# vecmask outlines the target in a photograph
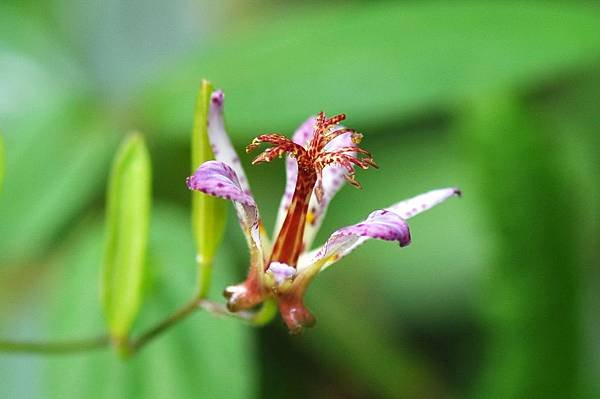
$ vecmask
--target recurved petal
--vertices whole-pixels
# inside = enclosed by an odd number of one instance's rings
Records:
[[[202,164],[193,175],[186,180],[188,188],[214,196],[234,201],[248,207],[252,207],[256,209],[256,204],[251,194],[244,190],[235,171],[230,166],[223,162],[217,161],[207,161]],[[254,221],[257,215],[253,215],[250,219]]]
[[[408,245],[411,241],[409,226],[400,216],[389,210],[375,210],[362,222],[342,228],[333,233],[323,246],[317,250],[311,252],[300,258],[298,265],[299,274],[310,266],[318,264],[321,270],[345,256],[367,240],[372,238],[390,241],[396,241],[403,247]]]
[[[258,210],[256,203],[249,191],[245,190],[241,184],[238,176],[232,167],[223,162],[217,161],[207,161],[200,166],[192,176],[188,177],[186,181],[188,188],[199,191],[212,196],[230,200],[234,203],[240,224],[246,236],[251,251],[253,265],[256,261],[262,265],[264,260],[263,247],[261,242],[260,221]]]
[[[411,218],[437,205],[454,196],[461,196],[462,194],[458,188],[444,188],[430,191],[400,202],[393,205],[387,208],[388,209],[399,215],[406,220]]]
[[[251,195],[249,183],[237,153],[234,148],[225,127],[224,118],[224,94],[222,90],[215,90],[211,96],[211,101],[208,114],[208,127],[207,131],[215,159],[228,165],[234,170],[237,177],[239,185],[244,193]],[[271,245],[270,240],[265,231],[262,221],[259,220],[259,229],[262,245],[262,251],[266,253],[270,251]]]
[[[230,166],[235,172],[238,178],[239,184],[244,192],[250,192],[249,184],[245,173],[241,165],[240,160],[233,146],[225,128],[223,113],[224,107],[224,93],[220,90],[215,90],[211,96],[211,101],[208,114],[208,127],[207,131],[214,155],[216,160],[223,162]]]
[[[444,188],[430,191],[412,198],[397,203],[383,210],[372,212],[364,222],[343,228],[333,233],[323,246],[301,256],[298,263],[298,269],[299,273],[305,270],[317,268],[322,270],[349,253],[361,244],[370,238],[375,238],[387,240],[397,240],[402,247],[410,244],[410,233],[406,220],[437,205],[454,196],[461,196],[461,191],[456,188]]]

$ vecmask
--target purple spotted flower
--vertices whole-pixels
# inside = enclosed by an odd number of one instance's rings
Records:
[[[272,242],[267,235],[238,157],[225,130],[223,120],[223,92],[217,90],[212,94],[209,112],[208,136],[213,148],[216,160],[203,163],[187,181],[188,188],[214,196],[231,200],[234,205],[250,251],[250,269],[245,282],[225,288],[228,308],[233,312],[251,308],[272,297],[277,301],[281,316],[292,333],[298,333],[316,321],[303,302],[304,293],[314,276],[340,259],[371,238],[397,242],[403,247],[411,242],[409,227],[406,220],[460,193],[456,188],[437,189],[372,212],[362,222],[336,230],[323,245],[313,249],[312,244],[330,202],[345,181],[360,188],[355,178],[355,167],[363,169],[377,167],[370,154],[358,146],[363,135],[338,124],[346,118],[343,114],[328,118],[322,113],[308,119],[294,134],[292,139],[276,133],[257,136],[247,148],[250,152],[263,143],[271,145],[254,160],[253,164],[267,162],[287,154],[286,161],[287,181],[284,194],[280,204]]]

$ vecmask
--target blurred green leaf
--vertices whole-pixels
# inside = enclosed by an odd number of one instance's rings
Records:
[[[492,261],[493,268],[484,302],[491,339],[483,382],[478,386],[477,397],[493,397],[512,398],[533,397],[556,398],[581,397],[580,375],[581,343],[582,336],[579,303],[583,267],[578,256],[578,245],[570,238],[576,235],[577,228],[571,215],[575,214],[578,203],[571,190],[562,165],[556,163],[562,148],[556,146],[555,139],[539,122],[518,97],[511,93],[500,92],[474,98],[464,120],[464,128],[474,163],[480,174],[480,190],[484,196],[487,216],[494,230],[497,246]]]
[[[588,384],[590,393],[581,397],[593,398],[600,397],[600,355],[600,348],[596,344],[600,335],[600,289],[600,268],[595,267],[600,256],[600,218],[600,187],[597,183],[600,179],[600,137],[599,133],[600,115],[597,108],[600,103],[600,69],[597,68],[571,81],[565,82],[559,88],[536,98],[534,113],[542,119],[541,123],[556,142],[560,149],[556,156],[555,163],[561,165],[560,170],[567,175],[570,185],[569,193],[576,201],[578,205],[571,209],[570,217],[577,229],[570,238],[577,247],[577,259],[582,265],[583,280],[580,295],[583,299],[581,304],[584,329],[584,348],[581,362],[587,366],[582,371],[583,376]]]
[[[0,200],[0,264],[6,267],[17,262],[29,261],[42,253],[51,244],[60,240],[60,232],[74,216],[83,209],[104,184],[107,166],[113,153],[117,137],[113,128],[97,118],[83,99],[77,98],[79,104],[73,105],[70,100],[62,100],[62,107],[52,107],[5,129],[6,167],[3,194]]]
[[[170,69],[147,94],[140,108],[147,124],[169,132],[169,140],[174,132],[185,133],[193,107],[195,81],[199,73],[220,84],[228,96],[227,104],[231,133],[241,139],[249,139],[257,132],[292,129],[308,115],[323,110],[349,113],[353,126],[377,125],[383,120],[396,120],[432,107],[446,106],[465,98],[466,94],[503,86],[521,87],[538,83],[565,69],[597,61],[600,54],[600,9],[586,4],[551,2],[458,2],[383,2],[364,4],[354,3],[343,7],[304,7],[285,15],[269,14],[238,32],[225,35],[175,70]],[[361,86],[360,96],[356,92],[356,86]]]
[[[54,32],[48,32],[41,18],[33,18],[21,9],[2,3],[0,7],[0,117],[6,145],[6,168],[11,173],[5,177],[4,193],[0,202],[0,262],[4,265],[30,261],[47,249],[49,245],[60,237],[59,233],[92,197],[103,183],[104,169],[112,154],[115,137],[114,131],[95,108],[85,92],[89,86],[78,66],[63,47],[55,41]]]
[[[199,266],[200,280],[200,296],[205,296],[210,286],[210,277],[214,255],[222,240],[226,224],[227,206],[226,201],[192,190],[192,207],[191,214],[193,230],[197,249],[197,262]],[[211,84],[204,80],[200,86],[194,116],[194,124],[192,134],[191,148],[192,174],[204,162],[215,158],[208,137],[208,115],[212,90]]]
[[[111,335],[120,344],[125,343],[142,303],[142,285],[146,271],[146,257],[151,201],[151,161],[143,137],[137,132],[126,139],[117,153],[112,169],[107,193],[106,230],[106,242],[103,265],[102,294],[104,309]]]
[[[300,339],[307,349],[317,355],[332,368],[339,369],[359,386],[369,387],[370,392],[376,393],[378,397],[393,398],[430,398],[440,397],[443,391],[441,382],[429,365],[405,344],[392,342],[391,331],[386,331],[374,321],[373,312],[377,313],[381,311],[386,315],[389,309],[374,309],[375,300],[369,300],[368,287],[354,286],[351,292],[344,292],[344,284],[338,286],[320,287],[309,294],[308,301],[315,304],[313,309],[317,317],[317,326]],[[358,304],[351,299],[357,297],[364,298],[363,302]]]
[[[0,131],[0,190],[2,189],[3,179],[4,179],[5,167],[4,145],[3,137]]]
[[[58,103],[64,103],[65,95],[80,94],[91,86],[81,66],[69,51],[70,47],[62,45],[55,30],[49,29],[46,25],[47,20],[41,18],[44,14],[34,16],[24,10],[24,7],[17,7],[1,2],[0,7],[0,118],[3,118],[3,129],[8,128],[5,123],[31,117],[39,112],[44,112]],[[34,9],[39,10],[44,7],[35,4]]]
[[[0,357],[3,382],[0,386],[0,397],[87,398],[196,398],[200,396],[210,398],[256,398],[258,370],[256,362],[252,329],[237,320],[226,318],[217,318],[201,311],[163,334],[126,362],[121,361],[110,349],[61,357]],[[43,299],[43,309],[39,315],[33,315],[31,321],[35,326],[35,336],[58,340],[99,335],[105,328],[96,283],[100,274],[98,264],[103,252],[102,244],[103,230],[99,219],[87,219],[66,237],[53,262],[51,288]],[[150,246],[149,278],[144,305],[134,330],[134,334],[154,324],[189,300],[196,288],[195,269],[186,264],[193,264],[194,244],[190,230],[187,210],[158,205],[154,208]],[[214,277],[220,287],[234,280],[231,271],[231,258],[228,250],[223,250],[217,257]]]

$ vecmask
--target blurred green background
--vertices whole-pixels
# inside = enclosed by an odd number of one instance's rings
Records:
[[[105,187],[111,160],[119,142],[132,128],[142,130],[149,142],[154,170],[152,227],[146,300],[135,330],[140,331],[186,301],[193,293],[195,281],[194,249],[189,220],[189,193],[183,181],[189,172],[189,140],[198,83],[204,77],[225,90],[228,127],[239,151],[256,135],[270,130],[290,134],[309,114],[346,112],[349,126],[365,133],[365,144],[382,169],[358,173],[365,190],[345,189],[333,201],[317,243],[338,227],[358,221],[372,210],[436,187],[459,186],[465,195],[411,221],[413,244],[404,250],[383,242],[370,242],[318,277],[309,290],[306,302],[318,318],[317,326],[299,337],[290,337],[279,320],[261,329],[199,313],[167,333],[126,363],[109,350],[67,356],[43,357],[0,353],[0,397],[5,398],[557,398],[600,398],[600,248],[600,5],[589,1],[512,2],[489,1],[281,1],[204,0],[144,1],[2,0],[0,7],[0,124],[6,155],[4,184],[0,193],[0,337],[20,339],[78,338],[97,334],[104,329],[99,293]],[[244,240],[232,216],[218,259],[212,295],[217,300],[224,285],[241,280],[248,263]],[[267,226],[272,226],[284,182],[283,161],[246,169]]]

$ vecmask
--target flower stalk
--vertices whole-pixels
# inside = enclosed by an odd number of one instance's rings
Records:
[[[206,299],[195,298],[190,301],[136,337],[126,337],[118,342],[109,335],[104,335],[83,339],[55,341],[34,341],[0,340],[0,352],[13,353],[24,353],[42,355],[65,355],[95,350],[117,346],[121,355],[126,358],[133,356],[157,337],[198,311],[205,311],[217,317],[231,317],[242,321],[252,326],[259,327],[267,323],[272,319],[271,315],[276,308],[266,303],[262,308],[255,312],[230,312],[225,305]]]

